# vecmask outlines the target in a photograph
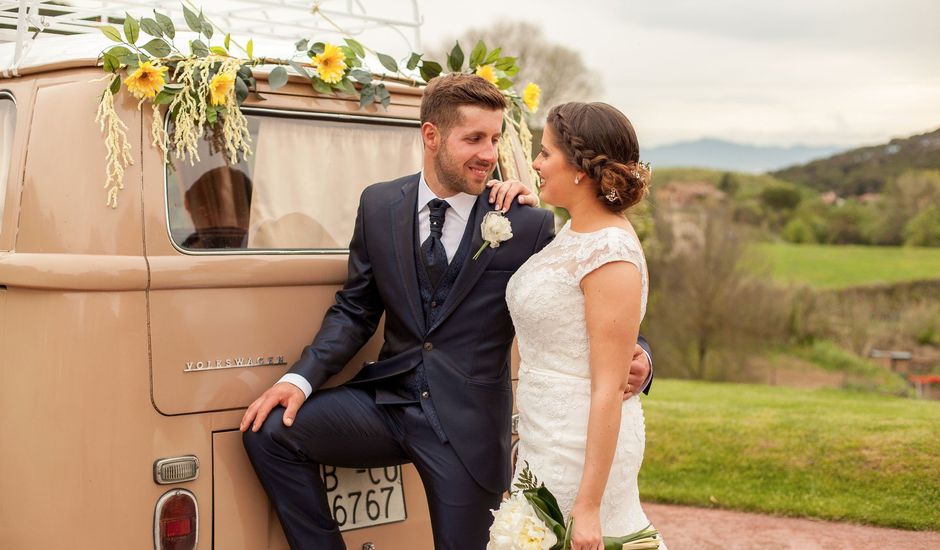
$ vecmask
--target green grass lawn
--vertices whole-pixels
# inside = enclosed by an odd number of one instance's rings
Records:
[[[651,397],[644,399],[647,425],[647,448],[639,483],[644,500],[854,522],[919,530],[940,530],[940,403],[865,394],[842,390],[805,391],[778,387],[656,379]]]
[[[900,282],[940,278],[940,248],[810,245],[799,245],[780,243],[764,244],[757,247],[759,253],[769,261],[774,279],[786,282],[804,283],[817,288],[842,288],[860,285]]]

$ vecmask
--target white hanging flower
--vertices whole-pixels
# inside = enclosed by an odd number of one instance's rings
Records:
[[[536,514],[533,508],[520,491],[501,502],[499,509],[493,511],[494,521],[490,529],[490,539],[485,550],[548,550],[558,542],[555,535]]]

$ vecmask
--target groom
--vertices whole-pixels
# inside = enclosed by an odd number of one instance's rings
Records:
[[[288,373],[249,407],[240,425],[248,455],[277,513],[292,549],[345,549],[329,507],[317,464],[345,467],[373,467],[413,463],[424,484],[430,511],[435,549],[484,549],[492,514],[510,481],[510,421],[512,410],[510,351],[514,331],[505,300],[506,283],[514,272],[553,238],[553,216],[549,211],[520,205],[506,213],[514,236],[495,247],[488,246],[474,259],[483,242],[480,225],[490,208],[484,188],[497,162],[496,143],[500,137],[505,100],[497,88],[476,75],[455,74],[436,78],[426,88],[420,112],[424,147],[423,172],[368,187],[362,194],[350,248],[347,281],[326,315],[317,335]],[[326,379],[340,371],[373,334],[385,313],[384,343],[377,362],[365,366],[353,380],[337,388],[320,390]],[[633,362],[631,376],[643,381],[649,369],[646,356]]]

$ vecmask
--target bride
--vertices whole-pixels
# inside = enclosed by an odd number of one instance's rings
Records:
[[[507,288],[507,301],[516,330],[521,358],[517,403],[520,415],[517,477],[524,463],[557,498],[563,514],[575,518],[572,550],[602,550],[602,535],[619,536],[642,529],[650,524],[640,505],[637,480],[645,445],[645,426],[639,396],[622,401],[628,384],[622,358],[631,356],[646,306],[648,279],[644,255],[636,233],[622,213],[645,196],[650,172],[639,162],[639,147],[634,129],[624,114],[604,103],[567,103],[550,110],[539,153],[533,164],[542,181],[540,195],[544,202],[567,209],[571,218],[549,245],[528,260],[512,277]]]

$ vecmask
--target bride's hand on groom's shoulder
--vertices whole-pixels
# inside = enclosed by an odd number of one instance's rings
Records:
[[[285,410],[283,417],[284,426],[291,426],[301,405],[305,400],[305,394],[300,388],[288,382],[278,382],[266,391],[249,406],[244,415],[239,428],[243,433],[250,427],[253,432],[257,432],[273,409],[278,406],[283,406]]]
[[[502,181],[493,179],[486,184],[490,191],[489,201],[493,208],[505,212],[509,210],[513,203],[517,198],[520,204],[527,204],[531,206],[539,206],[539,200],[532,190],[526,186],[519,180],[510,180]]]
[[[571,550],[604,550],[603,538],[600,524],[599,511],[599,506],[583,505],[576,501],[572,507],[571,516],[573,520],[571,542]]]

